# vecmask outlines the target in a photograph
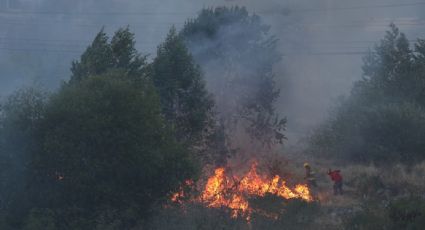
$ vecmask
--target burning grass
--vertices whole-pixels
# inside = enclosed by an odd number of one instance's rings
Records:
[[[228,208],[231,212],[231,218],[242,217],[249,221],[253,213],[263,213],[263,215],[272,218],[277,218],[278,213],[252,208],[251,200],[268,196],[274,196],[283,200],[298,199],[309,202],[313,201],[310,189],[304,184],[297,184],[293,186],[288,186],[286,180],[277,175],[267,176],[259,173],[257,169],[257,162],[254,162],[246,173],[239,175],[232,175],[231,170],[227,170],[223,167],[216,168],[213,175],[209,177],[203,185],[195,185],[192,181],[188,181],[181,187],[179,191],[175,193],[171,196],[171,200],[176,203],[193,202],[198,203],[210,208]],[[196,186],[200,187],[200,192],[195,192],[195,196],[188,191],[193,190]]]

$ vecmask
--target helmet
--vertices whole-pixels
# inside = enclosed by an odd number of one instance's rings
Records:
[[[306,168],[311,166],[307,163],[304,163],[304,167],[306,167]]]

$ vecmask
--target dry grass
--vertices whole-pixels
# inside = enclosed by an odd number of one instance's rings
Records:
[[[303,159],[295,162],[297,173],[303,173],[302,162],[306,161],[310,163],[316,172],[317,180],[319,187],[316,192],[321,204],[321,212],[315,222],[319,229],[341,229],[344,224],[344,219],[348,216],[352,216],[356,213],[364,212],[366,206],[382,208],[391,201],[401,197],[418,196],[425,194],[425,161],[411,166],[398,164],[388,167],[378,167],[374,165],[349,165],[345,166],[337,165],[328,160],[314,159]],[[332,182],[326,173],[329,168],[336,169],[340,169],[344,178],[344,186],[345,194],[342,196],[334,196],[332,193]]]
[[[425,173],[425,162],[409,167],[402,165],[397,165],[387,168],[380,168],[373,165],[352,165],[344,167],[332,165],[328,162],[309,161],[316,173],[319,187],[316,192],[320,200],[319,208],[311,213],[313,219],[300,226],[299,222],[300,216],[304,215],[298,207],[293,207],[282,216],[281,222],[277,222],[272,219],[256,219],[253,223],[248,225],[244,220],[237,220],[229,218],[229,213],[225,210],[210,209],[200,206],[189,206],[184,209],[165,209],[155,218],[150,229],[209,229],[213,230],[234,229],[248,230],[259,229],[316,229],[320,230],[345,229],[347,225],[346,219],[367,212],[370,207],[375,215],[366,221],[374,220],[373,218],[386,215],[380,205],[382,200],[390,200],[415,191],[424,191],[425,187],[423,180]],[[345,194],[341,196],[333,196],[332,191],[332,182],[326,173],[328,167],[336,169],[341,169],[345,183]],[[284,169],[292,172],[297,179],[303,175],[304,170],[301,162],[285,165]],[[312,211],[308,209],[303,209],[307,214]],[[388,194],[386,190],[396,192]],[[380,224],[379,219],[375,223]]]
[[[384,177],[388,183],[401,184],[407,184],[407,185],[415,187],[419,189],[424,189],[425,187],[425,183],[424,185],[425,179],[425,162],[422,162],[410,168],[408,168],[405,166],[401,165],[397,165],[391,169],[389,173],[385,176]]]
[[[387,190],[389,191],[391,196],[416,195],[422,195],[425,191],[425,161],[412,166],[408,166],[399,164],[389,167],[381,167],[379,168],[373,165],[366,166],[358,165],[350,166],[344,169],[346,180],[348,184],[356,185],[356,181],[362,180],[367,182],[369,178],[369,182],[381,183],[383,184],[370,184],[369,187]],[[375,178],[372,181],[371,178]]]

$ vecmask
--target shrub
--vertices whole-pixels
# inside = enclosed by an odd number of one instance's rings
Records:
[[[409,40],[392,24],[391,29],[371,53],[364,58],[363,78],[355,83],[350,95],[338,105],[335,108],[330,119],[317,129],[311,138],[311,150],[319,154],[347,161],[372,162],[382,165],[395,162],[414,163],[425,159],[425,144],[423,140],[425,136],[425,114],[423,94],[425,88],[423,72],[425,65],[425,43],[422,39],[415,44],[416,50],[410,49]]]
[[[422,229],[425,225],[425,199],[417,197],[409,197],[400,199],[390,202],[388,214],[392,224],[393,229],[408,229],[412,230],[417,229]]]
[[[367,209],[362,211],[358,212],[352,216],[344,220],[344,224],[345,229],[350,230],[369,230],[388,229],[388,222],[386,216],[381,213],[375,213],[372,211]]]
[[[53,211],[49,209],[32,209],[26,221],[23,229],[26,230],[56,230],[58,229],[55,222],[55,215]]]

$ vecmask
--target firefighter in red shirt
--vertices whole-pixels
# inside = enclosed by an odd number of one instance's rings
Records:
[[[329,175],[332,181],[334,181],[333,189],[334,191],[334,195],[342,195],[343,193],[343,188],[342,190],[343,183],[343,179],[341,173],[340,175],[340,170],[336,170],[332,171],[330,168],[328,171],[328,175]]]

